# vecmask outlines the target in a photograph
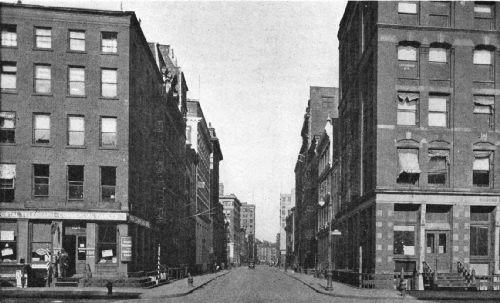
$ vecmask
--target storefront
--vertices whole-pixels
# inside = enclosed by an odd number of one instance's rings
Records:
[[[151,269],[155,260],[154,256],[156,240],[152,234],[149,222],[125,213],[111,212],[77,212],[55,211],[0,211],[0,278],[4,280],[13,277],[11,267],[17,264],[29,264],[32,270],[32,285],[41,286],[47,274],[47,269],[51,260],[54,264],[63,249],[67,255],[67,265],[66,276],[83,277],[90,273],[94,276],[126,276],[128,272]],[[60,269],[59,276],[63,273]]]

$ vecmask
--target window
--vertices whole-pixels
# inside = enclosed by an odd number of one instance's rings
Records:
[[[447,184],[448,176],[449,151],[439,150],[429,150],[429,157],[428,178],[428,184],[431,185],[442,186]]]
[[[16,173],[16,164],[0,164],[0,202],[13,202],[14,200],[15,183]]]
[[[2,24],[1,27],[1,46],[10,47],[16,47],[17,45],[17,29],[16,25]]]
[[[84,117],[82,116],[69,116],[68,119],[68,145],[75,146],[83,146],[85,142],[84,137],[85,139],[85,124]]]
[[[421,171],[419,167],[418,156],[418,149],[398,149],[399,167],[399,174],[397,179],[397,183],[401,184],[416,185],[418,181]]]
[[[415,93],[398,93],[397,114],[397,125],[417,125],[417,108],[419,97],[419,95]]]
[[[33,124],[33,142],[37,144],[46,144],[50,143],[50,115],[48,114],[36,114],[34,115]]]
[[[102,201],[104,201],[109,202],[109,201],[113,202],[115,201],[116,179],[116,167],[101,167],[101,197]]]
[[[36,164],[34,165],[33,166],[33,195],[36,196],[49,196],[49,165],[41,164]]]
[[[431,1],[427,3],[429,11],[428,21],[428,25],[432,26],[443,27],[448,27],[450,24],[450,3],[447,1]]]
[[[51,222],[45,223],[30,223],[31,237],[31,263],[41,263],[45,264],[50,261],[50,253],[52,249],[52,243]],[[47,250],[49,253],[45,253]]]
[[[447,63],[447,49],[445,48],[435,47],[431,47],[429,50],[429,61],[435,63]]]
[[[435,127],[447,127],[447,123],[448,119],[447,110],[448,99],[446,96],[430,95],[429,98],[428,125]]]
[[[49,65],[35,65],[35,82],[34,80],[35,88],[35,93],[47,94],[51,92],[51,66]]]
[[[395,226],[394,234],[393,253],[396,255],[415,255],[415,232],[408,229],[413,229],[413,226]],[[404,230],[396,230],[396,228],[402,229]]]
[[[16,77],[17,79],[16,73],[17,75],[17,67],[15,62],[2,62],[1,65],[0,86],[0,90],[3,91],[11,91],[15,92],[17,88]]]
[[[51,28],[35,28],[35,47],[37,48],[46,49],[50,49],[52,46],[51,41],[52,43],[52,33]]]
[[[101,93],[102,97],[112,98],[117,97],[117,70],[115,69],[102,69],[101,86]]]
[[[2,220],[0,223],[0,262],[17,262],[17,222],[13,221],[8,221]]]
[[[490,30],[495,29],[495,6],[494,2],[479,1],[481,2],[475,2],[474,7],[474,28],[479,29],[486,30]]]
[[[70,30],[69,33],[69,49],[73,51],[85,51],[85,32],[83,31]]]
[[[492,64],[493,52],[489,50],[485,49],[475,49],[473,55],[473,63],[477,65],[490,65]]]
[[[83,200],[83,196],[84,174],[84,166],[76,165],[69,165],[68,168],[68,200]]]
[[[413,2],[398,2],[398,13],[403,14],[417,14],[417,3]]]
[[[102,32],[102,52],[105,53],[117,53],[117,33],[115,32]]]
[[[15,143],[15,125],[16,117],[15,112],[0,112],[0,143]]]
[[[398,60],[405,61],[417,61],[417,48],[413,46],[407,45],[399,45],[398,48]]]
[[[68,72],[69,82],[69,95],[80,96],[86,95],[85,94],[85,69],[82,67],[69,67]]]
[[[470,229],[470,252],[471,256],[488,256],[488,247],[489,243],[488,238],[489,231],[487,226],[475,226],[471,224]]]
[[[98,249],[97,253],[96,260],[99,260],[98,263],[117,263],[117,259],[116,248],[117,244],[116,243],[117,236],[116,235],[117,232],[116,225],[104,224],[98,224]]]
[[[104,147],[116,147],[117,143],[117,122],[116,118],[112,117],[102,117],[101,120],[101,146]]]
[[[480,187],[489,187],[492,182],[490,173],[491,169],[491,163],[492,153],[488,152],[480,151],[474,151],[473,172],[473,186]]]
[[[478,128],[487,128],[494,129],[494,96],[475,95],[474,98],[474,126]]]

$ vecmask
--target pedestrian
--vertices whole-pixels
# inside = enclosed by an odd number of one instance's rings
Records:
[[[54,273],[55,278],[56,278],[60,277],[61,273],[61,267],[60,260],[61,252],[59,251],[57,251],[55,258],[55,275]]]
[[[59,261],[61,265],[61,270],[62,270],[61,274],[62,278],[66,278],[68,273],[69,265],[69,257],[65,249],[62,249],[61,252],[60,260]]]

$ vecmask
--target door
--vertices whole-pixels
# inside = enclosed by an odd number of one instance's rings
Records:
[[[451,272],[451,264],[450,241],[450,231],[426,231],[426,255],[425,259],[428,264],[431,268],[439,273],[447,273]]]
[[[77,274],[82,274],[85,272],[86,260],[86,236],[77,235],[77,241],[76,245],[77,245],[76,249],[77,251],[76,258],[75,262],[76,262],[75,270]]]
[[[76,247],[76,236],[74,235],[64,235],[63,240],[63,247],[67,253],[68,255],[68,263],[69,267],[67,271],[67,276],[70,277],[74,275],[75,273],[75,269]]]

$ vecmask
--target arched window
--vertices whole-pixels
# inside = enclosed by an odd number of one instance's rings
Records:
[[[407,61],[417,61],[417,49],[415,46],[411,45],[399,45],[398,48],[398,60]]]
[[[492,61],[493,55],[493,51],[486,49],[476,49],[474,50],[473,59],[473,63],[477,65],[491,65],[493,60]]]

